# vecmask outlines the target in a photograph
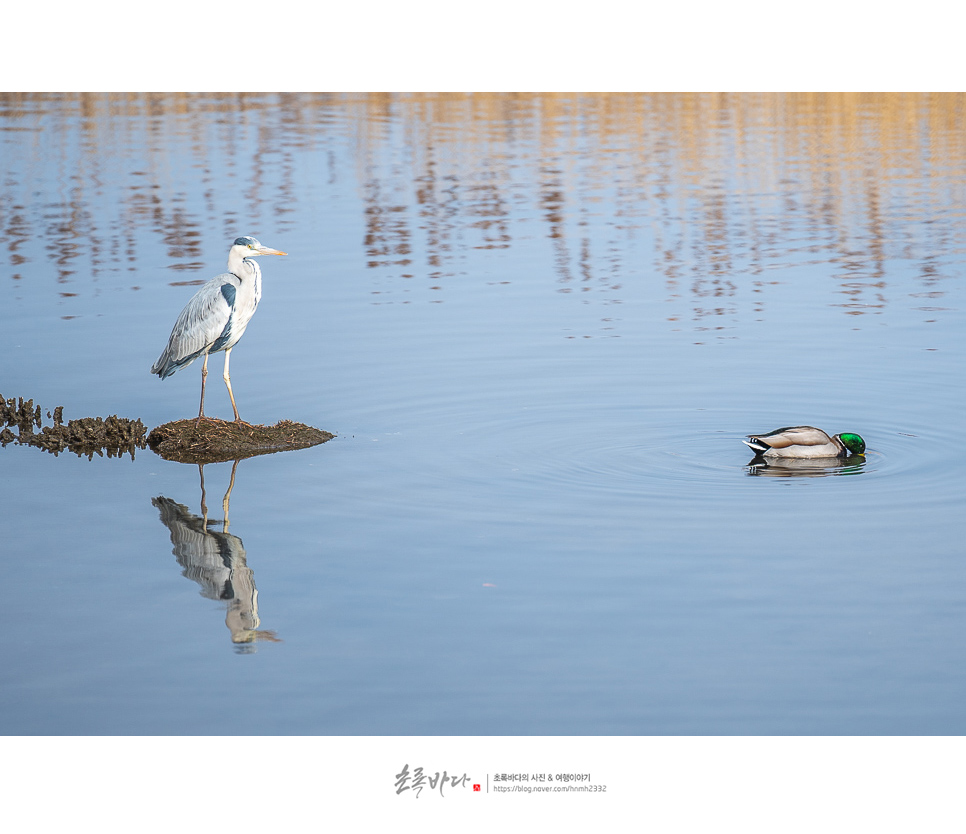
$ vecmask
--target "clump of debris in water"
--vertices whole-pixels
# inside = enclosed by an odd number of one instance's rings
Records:
[[[184,462],[204,463],[240,459],[266,453],[307,448],[327,441],[335,437],[332,433],[295,422],[284,420],[273,426],[254,425],[241,421],[232,422],[204,417],[169,422],[153,429],[148,436],[147,441],[152,450],[166,459]]]
[[[0,397],[0,448],[12,443],[34,446],[56,455],[65,450],[92,459],[94,455],[112,457],[128,454],[134,459],[135,450],[149,447],[163,458],[175,461],[201,464],[240,459],[274,452],[307,448],[326,442],[334,437],[332,433],[284,419],[274,426],[253,425],[242,421],[231,422],[210,418],[180,420],[158,426],[149,433],[140,419],[132,420],[116,416],[73,419],[64,424],[62,405],[45,414],[54,424],[43,426],[43,409],[31,399],[15,398],[7,399]]]
[[[43,410],[30,399],[16,398],[6,399],[0,396],[0,447],[14,442],[39,448],[56,455],[66,450],[92,459],[94,455],[116,457],[128,454],[134,459],[135,450],[146,448],[146,428],[140,420],[131,420],[114,415],[106,418],[82,418],[63,422],[63,407],[59,406],[45,415],[54,423],[50,426],[43,426]],[[18,430],[16,434],[11,430],[12,426]]]

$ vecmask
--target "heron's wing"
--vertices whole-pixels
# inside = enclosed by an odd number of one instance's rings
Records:
[[[151,371],[165,377],[188,364],[217,342],[229,324],[235,292],[240,282],[236,276],[226,273],[212,279],[202,286],[183,309],[173,328],[166,348],[153,367]]]
[[[792,446],[821,446],[830,442],[829,436],[822,430],[809,426],[800,426],[796,427],[786,427],[767,434],[750,436],[755,440],[759,440],[773,448],[780,449]]]

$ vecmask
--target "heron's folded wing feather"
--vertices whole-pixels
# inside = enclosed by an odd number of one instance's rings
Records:
[[[172,331],[167,352],[172,360],[177,361],[188,356],[198,353],[216,342],[223,332],[230,319],[232,310],[220,288],[229,278],[233,283],[237,283],[236,277],[226,274],[215,278],[205,284],[188,303],[181,313]]]

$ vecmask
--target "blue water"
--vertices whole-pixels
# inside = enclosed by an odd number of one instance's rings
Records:
[[[65,408],[64,419],[116,413],[154,426],[197,413],[198,364],[162,382],[148,374],[181,308],[200,282],[224,270],[229,242],[244,233],[291,254],[263,260],[264,300],[232,359],[232,382],[241,416],[251,422],[301,421],[336,433],[335,440],[308,450],[251,458],[236,465],[226,528],[222,506],[233,464],[204,467],[209,544],[233,563],[203,571],[177,550],[157,499],[182,504],[185,523],[204,526],[199,467],[165,461],[147,450],[119,459],[50,454],[12,444],[0,450],[4,587],[0,730],[7,734],[959,734],[966,730],[966,578],[963,471],[964,195],[961,97],[443,96],[171,96],[7,96],[0,104],[0,227],[9,252],[0,272],[0,394]],[[798,423],[863,434],[870,448],[864,460],[803,471],[752,468],[742,436]],[[207,414],[232,416],[217,355],[208,381]],[[231,605],[258,618],[240,628]]]

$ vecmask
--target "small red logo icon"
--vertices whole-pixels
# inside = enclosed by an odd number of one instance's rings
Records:
[[[478,793],[481,789],[481,785],[479,784],[473,784],[473,790]]]

